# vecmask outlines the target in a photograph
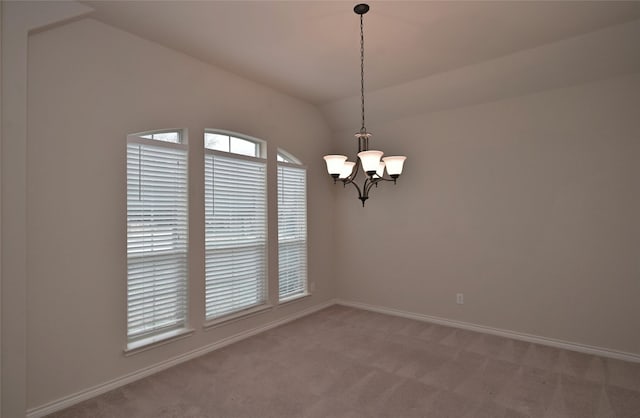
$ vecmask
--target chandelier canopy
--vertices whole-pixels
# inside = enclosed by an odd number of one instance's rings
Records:
[[[323,157],[326,162],[328,172],[334,180],[335,184],[339,179],[344,185],[351,184],[356,188],[363,207],[371,189],[383,181],[391,181],[395,184],[403,169],[406,156],[393,156],[383,157],[384,152],[376,150],[369,150],[369,140],[371,133],[366,130],[365,125],[364,73],[364,44],[363,15],[369,11],[369,4],[359,4],[354,7],[354,11],[360,18],[360,52],[361,74],[361,128],[355,135],[358,141],[358,154],[355,162],[349,161],[347,156],[341,155],[327,155]],[[362,169],[365,177],[364,181],[360,186],[356,182],[356,178]],[[388,176],[385,178],[385,169]]]

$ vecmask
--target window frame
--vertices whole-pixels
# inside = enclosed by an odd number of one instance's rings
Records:
[[[278,164],[283,163],[304,168],[306,171],[307,167],[299,159],[292,154],[283,149],[278,148],[277,152],[276,163]]]
[[[266,141],[246,135],[231,131],[215,129],[205,129],[203,137],[204,165],[205,174],[204,185],[205,212],[204,225],[205,242],[204,247],[205,281],[204,303],[205,307],[204,324],[205,329],[224,323],[257,314],[273,307],[270,300],[269,285],[269,200],[268,192],[269,176]],[[207,274],[206,266],[208,257],[207,238],[207,190],[209,186],[207,182],[207,158],[215,158],[216,156],[243,161],[254,162],[263,164],[264,170],[264,227],[263,284],[263,301],[246,307],[216,316],[207,316]],[[204,137],[207,133],[220,134],[252,142],[256,144],[259,156],[252,156],[208,148],[204,145]]]
[[[203,139],[203,146],[205,153],[208,151],[218,152],[238,156],[244,156],[246,157],[267,160],[267,145],[266,141],[255,137],[227,130],[215,129],[208,128],[204,130]],[[231,151],[231,143],[229,143],[229,151],[218,150],[206,147],[204,143],[207,134],[214,134],[228,136],[230,141],[234,138],[254,143],[257,148],[257,155],[253,156],[234,152]]]
[[[277,297],[279,305],[286,304],[312,295],[311,294],[308,271],[308,209],[308,168],[296,157],[284,150],[278,148],[278,156],[276,160],[277,171],[276,175],[277,189],[277,206],[276,219],[277,223],[276,227],[277,233],[278,255],[278,275],[277,280],[278,288]],[[304,266],[303,291],[283,298],[281,296],[281,275],[282,271],[280,239],[281,216],[280,215],[280,167],[289,167],[304,170],[304,236],[302,240],[304,244]],[[279,157],[286,161],[278,161]]]
[[[189,182],[190,171],[189,158],[189,149],[186,136],[186,129],[165,129],[126,135],[126,148],[125,165],[126,169],[125,178],[127,192],[126,205],[127,220],[126,224],[127,248],[127,271],[125,291],[126,311],[125,318],[126,340],[124,352],[126,356],[188,336],[195,331],[189,325],[189,316],[190,312],[189,301],[190,278],[189,271],[189,209],[190,205]],[[182,187],[184,191],[184,230],[180,232],[183,236],[184,246],[184,255],[179,251],[175,253],[183,256],[184,277],[182,277],[184,294],[182,317],[182,322],[174,325],[162,326],[138,336],[130,337],[129,304],[130,296],[129,291],[130,279],[130,254],[129,250],[130,240],[129,229],[130,225],[129,220],[130,206],[128,189],[129,177],[129,145],[135,145],[183,151],[184,171],[184,183]],[[143,135],[149,135],[173,132],[178,134],[179,142],[172,142],[158,139],[144,138]]]
[[[130,137],[139,139],[143,141],[156,141],[153,143],[164,143],[180,145],[188,145],[186,140],[185,129],[162,129],[160,130],[155,130],[142,132],[128,135],[128,139]],[[161,139],[149,138],[144,137],[150,135],[166,134],[167,133],[176,133],[178,136],[179,142],[167,141]]]
[[[127,280],[125,288],[126,311],[125,315],[126,343],[123,355],[127,356],[188,337],[196,331],[189,325],[192,319],[191,304],[196,296],[204,302],[204,316],[199,320],[205,330],[260,314],[286,304],[311,296],[313,285],[309,280],[308,263],[309,259],[308,202],[309,192],[308,167],[292,154],[280,148],[268,159],[267,152],[268,148],[267,141],[247,135],[231,131],[218,129],[205,129],[202,135],[203,165],[191,164],[187,129],[161,129],[126,135],[127,150],[130,144],[150,145],[157,147],[184,151],[186,179],[186,221],[185,240],[186,240],[184,289],[185,293],[183,319],[181,325],[169,327],[144,338],[130,339],[129,334],[129,267],[127,267]],[[207,158],[215,158],[215,156],[239,160],[258,162],[264,166],[264,209],[263,220],[264,224],[263,241],[260,245],[264,245],[262,287],[263,299],[257,304],[219,315],[207,317],[207,216]],[[304,274],[302,291],[286,297],[281,297],[281,245],[280,228],[281,224],[280,201],[280,170],[287,167],[304,170],[304,237],[300,239],[304,249]],[[192,279],[190,272],[190,265],[192,261],[192,244],[188,238],[191,227],[191,208],[195,198],[195,203],[204,204],[204,216],[197,224],[199,230],[201,221],[203,237],[202,249],[204,269],[203,286],[204,294],[192,296]],[[256,156],[206,148],[205,139],[207,133],[229,136],[229,142],[234,138],[251,142],[256,145]],[[201,166],[203,170],[203,190],[194,194],[190,181],[194,169],[198,171]],[[174,142],[160,139],[144,138],[144,136],[165,133],[177,133],[179,142]],[[129,266],[129,244],[127,243],[127,266]],[[129,224],[127,215],[127,242],[129,238]],[[129,198],[127,194],[127,214],[129,213]],[[129,169],[129,161],[127,156],[125,167]],[[276,251],[271,252],[270,247],[275,244]],[[292,258],[296,262],[295,248]],[[270,171],[275,171],[275,177]],[[128,179],[128,173],[124,176]]]

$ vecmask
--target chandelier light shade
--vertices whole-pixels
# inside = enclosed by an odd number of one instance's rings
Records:
[[[404,162],[407,158],[404,156],[391,156],[389,157],[384,157],[382,160],[386,167],[388,173],[392,178],[396,178],[402,173]]]
[[[356,163],[348,161],[345,161],[343,165],[342,170],[339,176],[340,179],[345,179],[351,176],[353,170]]]
[[[370,176],[377,172],[380,164],[383,153],[382,151],[372,150],[367,151],[362,151],[358,153],[358,157],[362,163],[362,167],[364,172]]]
[[[323,157],[326,162],[328,172],[334,179],[339,177],[338,176],[342,173],[344,165],[348,157],[341,155],[327,155]]]
[[[324,156],[328,172],[336,183],[339,179],[345,185],[350,184],[355,187],[363,207],[371,189],[383,181],[391,181],[395,182],[402,172],[406,156],[393,156],[383,157],[384,153],[378,150],[369,150],[369,139],[372,135],[365,128],[364,72],[364,42],[363,15],[369,11],[369,6],[365,4],[359,4],[354,7],[354,12],[360,17],[360,52],[361,74],[361,130],[354,135],[358,141],[358,153],[355,162],[349,161],[347,156],[339,155],[328,155]],[[358,185],[356,179],[361,170],[365,181]],[[388,176],[384,177],[385,168]]]

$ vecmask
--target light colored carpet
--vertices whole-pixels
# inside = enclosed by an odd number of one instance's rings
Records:
[[[52,415],[56,417],[190,417],[403,417],[498,418],[517,417],[640,418],[640,364],[620,361],[345,307],[334,306],[146,378]]]

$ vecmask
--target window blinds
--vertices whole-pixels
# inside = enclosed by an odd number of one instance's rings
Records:
[[[266,277],[266,167],[264,160],[255,158],[223,155],[207,150],[205,157],[205,202],[206,292],[205,298],[207,319],[213,319],[265,303],[267,298]]]
[[[187,179],[187,152],[185,144],[160,144],[156,141],[137,138],[128,140],[127,149],[127,252],[128,270],[127,293],[127,333],[129,342],[135,341],[186,326],[187,306],[187,230],[188,226]]]
[[[306,205],[306,169],[299,167],[294,167],[278,163],[278,233],[279,255],[279,300],[291,298],[306,293],[307,273],[307,228]]]

